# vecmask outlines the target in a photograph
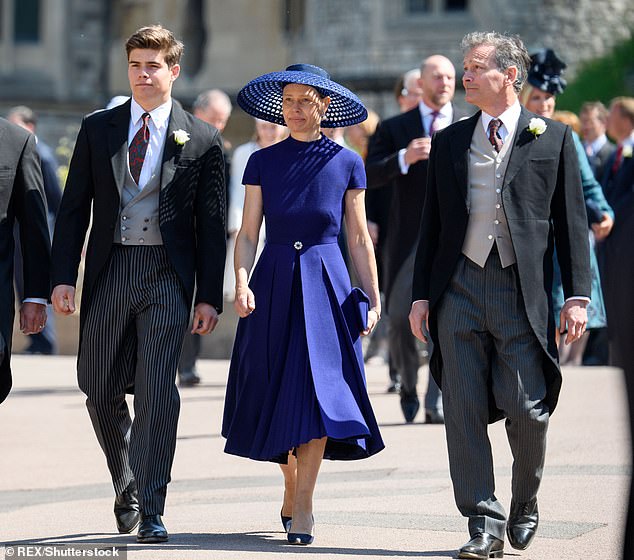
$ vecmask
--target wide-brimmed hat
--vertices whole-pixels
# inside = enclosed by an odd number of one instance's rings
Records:
[[[321,68],[308,64],[295,64],[288,67],[283,71],[268,73],[252,80],[241,89],[237,98],[237,102],[244,111],[257,118],[283,125],[285,125],[282,110],[282,93],[285,85],[294,83],[308,85],[314,87],[321,95],[330,97],[330,103],[321,124],[322,128],[333,128],[350,126],[363,121],[367,118],[367,110],[357,96],[345,87],[331,80],[329,74]]]
[[[531,66],[529,70],[527,79],[528,83],[540,90],[556,95],[563,93],[567,83],[561,75],[567,66],[566,63],[559,59],[552,49],[543,49],[531,55]]]

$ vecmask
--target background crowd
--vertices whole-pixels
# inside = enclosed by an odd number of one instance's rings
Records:
[[[345,128],[324,130],[335,142],[358,153],[366,162],[369,189],[366,198],[368,225],[375,247],[382,293],[387,310],[382,322],[365,343],[365,360],[385,364],[389,376],[387,392],[399,393],[405,421],[413,421],[419,409],[417,383],[419,367],[425,364],[431,349],[414,339],[407,322],[415,244],[423,201],[417,184],[425,180],[430,134],[471,113],[469,105],[452,105],[455,90],[456,72],[447,57],[438,54],[425,58],[420,67],[405,72],[394,85],[394,98],[401,114],[380,116],[370,109],[365,122]],[[569,346],[561,345],[560,363],[589,366],[610,364],[608,326],[603,303],[606,271],[602,251],[613,225],[614,215],[610,206],[632,178],[628,173],[634,144],[634,98],[620,97],[603,101],[588,99],[577,114],[571,111],[555,111],[555,94],[563,92],[565,63],[549,50],[548,71],[556,78],[547,85],[551,92],[527,85],[521,99],[530,110],[570,125],[575,133],[585,183],[599,201],[586,207],[591,218],[589,236],[593,251],[593,300],[596,310],[585,337]],[[225,270],[224,298],[231,302],[234,296],[233,247],[242,217],[243,198],[242,175],[249,156],[255,151],[284,139],[288,133],[285,127],[254,119],[252,140],[234,147],[230,137],[224,136],[227,195],[227,258]],[[61,198],[64,176],[59,172],[56,151],[38,137],[37,152],[40,157],[51,233]],[[229,95],[214,87],[200,93],[190,109],[195,116],[223,132],[231,116],[233,108]],[[178,371],[181,386],[194,386],[201,381],[196,372],[196,360],[200,350],[200,336],[187,334]],[[43,332],[30,335],[23,352],[35,354],[57,354],[54,313],[49,313],[49,320]],[[441,394],[430,376],[424,404],[425,422],[432,423],[443,422]],[[11,108],[4,117],[37,135],[37,115],[31,108],[22,105]],[[20,260],[20,251],[16,251],[15,282],[18,298],[23,294]],[[106,109],[127,101],[127,96],[115,96]],[[265,242],[263,225],[259,252]],[[545,99],[530,100],[535,93]],[[20,243],[16,227],[15,242]]]
[[[387,320],[367,344],[366,359],[380,355],[389,370],[388,392],[398,393],[404,421],[412,424],[419,413],[418,372],[428,354],[440,359],[427,330],[444,349],[443,400],[433,361],[424,403],[424,423],[446,423],[457,506],[471,519],[474,476],[463,471],[467,442],[479,437],[478,448],[486,449],[486,437],[476,428],[501,411],[486,407],[496,400],[506,415],[510,446],[532,474],[517,479],[540,479],[549,409],[554,410],[561,381],[558,363],[631,366],[629,269],[631,244],[634,126],[634,98],[619,96],[606,104],[588,99],[578,117],[570,111],[555,112],[555,97],[564,92],[566,64],[549,48],[528,55],[519,39],[475,33],[465,37],[465,95],[482,113],[455,104],[456,70],[448,56],[433,52],[395,84],[395,96],[402,113],[381,119],[319,67],[292,65],[281,76],[263,75],[242,89],[283,88],[283,117],[262,112],[259,104],[245,110],[255,118],[253,140],[235,148],[221,136],[233,110],[229,95],[215,88],[201,93],[190,108],[197,121],[171,95],[172,82],[179,76],[182,45],[160,26],[142,29],[126,43],[132,99],[116,99],[83,121],[63,198],[52,150],[36,137],[36,114],[26,106],[13,107],[6,118],[29,132],[8,130],[37,149],[49,211],[40,229],[56,229],[53,250],[53,305],[63,315],[74,311],[76,269],[91,216],[93,221],[84,285],[79,382],[113,474],[117,496],[129,514],[137,493],[130,462],[146,505],[139,541],[168,540],[161,519],[166,482],[157,490],[146,484],[157,464],[161,481],[168,481],[171,459],[147,463],[146,449],[173,449],[179,396],[167,375],[157,395],[170,403],[168,434],[142,430],[126,458],[130,419],[107,399],[114,390],[123,403],[126,389],[137,389],[135,399],[149,402],[157,396],[144,385],[158,368],[177,369],[181,387],[200,383],[196,370],[201,335],[213,331],[224,300],[235,301],[241,321],[232,358],[223,429],[229,453],[286,463],[289,449],[297,451],[297,489],[306,476],[306,507],[296,495],[291,531],[281,513],[290,542],[312,543],[312,493],[321,457],[358,458],[378,452],[383,446],[362,382],[361,343],[356,334],[340,378],[355,372],[359,388],[344,410],[363,409],[363,429],[333,425],[328,432],[316,414],[303,432],[263,450],[245,449],[245,434],[256,433],[249,424],[262,383],[250,387],[262,345],[286,343],[294,351],[266,352],[293,361],[291,370],[331,372],[332,351],[346,345],[327,336],[347,332],[335,317],[333,327],[321,328],[325,315],[313,312],[302,291],[323,295],[322,305],[346,297],[350,289],[345,269],[370,294],[370,315],[360,332],[369,334],[380,317],[383,299]],[[478,382],[459,374],[476,362],[462,353],[487,349],[486,336],[511,342],[515,327],[531,344],[513,346],[506,366],[500,347],[480,354],[504,380],[508,371],[541,371],[545,350],[553,362],[548,375],[513,404],[512,392],[493,385],[494,400],[473,397]],[[31,255],[17,250],[16,259],[23,253],[25,278],[15,273],[22,329],[30,338],[26,353],[56,353],[55,325],[29,309],[46,301],[28,290]],[[515,487],[507,533],[514,548],[528,547],[538,525],[535,481]],[[448,228],[460,189],[453,187],[451,138],[464,147],[469,167],[467,210],[454,218],[468,222],[468,228]],[[472,539],[460,552],[502,552],[505,518],[491,491],[489,516],[500,521],[493,529],[470,527]],[[496,311],[481,340],[455,346],[465,309]],[[537,139],[551,126],[552,130],[538,146],[542,157],[518,164],[511,173],[513,198],[503,192],[508,154]],[[459,293],[479,294],[485,275],[468,271],[471,262],[492,273],[508,296],[464,305]],[[118,141],[129,135],[112,188],[108,144],[101,131],[117,127]],[[313,395],[289,396],[282,391],[260,403],[290,402],[302,415]],[[123,294],[146,295],[150,289],[173,302],[170,312],[152,300],[141,304]],[[348,104],[349,118],[341,127],[327,117],[330,102]],[[280,166],[293,172],[281,175],[298,196],[273,199]],[[278,302],[276,318],[255,309],[254,291],[262,308],[273,307],[267,299],[291,300],[287,315]],[[438,311],[434,282],[448,271],[452,282]],[[27,242],[26,214],[18,200],[19,227],[13,232],[18,244]],[[550,241],[554,230],[558,255],[531,249],[530,242]],[[110,228],[109,200],[119,190],[119,224]],[[128,329],[128,310],[138,310],[138,342]],[[322,274],[310,274],[310,251],[321,254]],[[170,37],[171,46],[154,50],[152,33]],[[496,48],[518,58],[504,66],[495,58]],[[534,434],[535,454],[519,443],[529,431]],[[155,69],[160,89],[156,97],[146,84]],[[552,203],[530,198],[552,186]],[[322,213],[333,222],[322,231],[313,218]],[[474,399],[477,418],[468,416],[463,399]],[[328,386],[324,391],[338,403],[344,393]],[[555,338],[549,317],[553,310],[561,340]],[[112,386],[101,383],[102,371],[112,372]],[[302,203],[307,188],[317,189],[309,204]],[[281,270],[291,271],[283,290],[279,282]],[[526,402],[547,406],[533,415]],[[381,274],[378,281],[372,245],[378,254]],[[195,272],[199,273],[197,295],[192,305]],[[194,321],[181,348],[179,335]],[[468,176],[456,166],[457,185]],[[155,345],[154,331],[165,337],[165,344]],[[117,517],[120,532],[128,532],[124,518]],[[461,251],[459,264],[450,256],[457,246]],[[252,283],[248,273],[261,254]],[[305,165],[305,183],[294,163]],[[293,322],[307,326],[305,339]],[[538,318],[537,340],[532,333],[534,316]],[[155,270],[161,282],[147,284]],[[269,337],[276,328],[288,338]],[[246,398],[248,414],[237,414]],[[299,230],[307,246],[294,238]],[[138,292],[135,282],[149,287]],[[589,302],[586,335],[585,306]]]

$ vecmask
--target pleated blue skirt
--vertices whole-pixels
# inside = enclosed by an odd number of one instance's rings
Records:
[[[366,458],[384,447],[367,393],[359,334],[356,330],[356,319],[347,299],[351,287],[337,244],[308,246],[300,252],[284,245],[267,245],[257,265],[250,283],[256,299],[256,309],[250,316],[239,321],[231,362],[224,410],[222,434],[226,439],[225,452],[258,460],[286,463],[289,451],[314,439],[328,437],[324,455],[325,459],[348,460]]]

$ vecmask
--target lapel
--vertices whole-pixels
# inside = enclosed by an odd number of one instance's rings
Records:
[[[161,166],[161,191],[173,180],[176,169],[176,166],[181,154],[183,147],[176,144],[174,140],[174,131],[181,129],[189,132],[185,112],[177,101],[173,99],[171,112],[166,133]]]
[[[128,146],[128,137],[130,117],[130,107],[131,103],[129,99],[128,101],[119,107],[112,109],[107,135],[108,135],[108,145],[113,174],[116,187],[120,197],[123,187],[127,170]]]
[[[454,170],[457,182],[466,204],[468,200],[469,176],[468,172],[469,166],[469,155],[470,147],[475,128],[479,121],[481,112],[479,110],[476,114],[454,126],[451,131],[452,136],[449,142]]]
[[[427,135],[423,128],[423,124],[418,105],[416,107],[403,115],[404,134],[402,139],[406,142],[405,146],[414,138],[419,138]]]
[[[515,134],[513,141],[513,145],[510,147],[509,160],[505,175],[503,189],[508,186],[524,163],[536,138],[532,133],[528,131],[529,118],[538,117],[522,107]]]

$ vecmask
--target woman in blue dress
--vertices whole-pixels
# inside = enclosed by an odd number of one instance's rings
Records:
[[[364,206],[365,172],[360,156],[322,136],[320,127],[345,127],[365,120],[367,112],[355,94],[329,79],[327,72],[315,66],[300,64],[254,79],[239,92],[238,103],[248,113],[260,119],[287,125],[291,135],[286,140],[251,155],[242,180],[246,188],[242,226],[237,236],[235,254],[236,288],[235,308],[240,316],[228,379],[222,433],[226,440],[225,452],[258,460],[278,462],[284,474],[285,490],[281,518],[291,544],[310,544],[313,540],[312,498],[322,458],[348,460],[370,457],[384,447],[366,390],[360,337],[372,331],[381,314],[374,250],[367,230]],[[364,304],[363,294],[351,289],[350,280],[337,241],[344,216],[346,221],[349,249],[360,283],[370,299]],[[263,216],[265,216],[266,245],[249,279]]]
[[[613,224],[614,213],[606,200],[601,187],[595,178],[578,135],[573,131],[573,138],[577,152],[590,233],[591,248],[590,257],[592,276],[592,286],[591,301],[587,309],[588,317],[587,330],[606,327],[606,315],[597,260],[594,250],[594,240],[600,241],[606,238],[610,232]],[[551,49],[544,49],[531,56],[532,62],[525,85],[520,94],[520,102],[530,111],[547,118],[552,118],[555,110],[556,96],[564,91],[566,82],[561,75],[566,66]],[[553,310],[557,327],[559,327],[561,309],[564,303],[564,298],[560,271],[557,259],[554,257],[554,273],[552,294]],[[574,352],[580,360],[588,335],[574,344],[581,345],[576,347]],[[570,350],[565,348],[560,342],[560,360],[563,364],[568,360]]]

